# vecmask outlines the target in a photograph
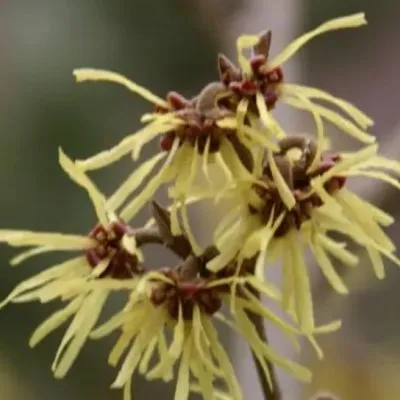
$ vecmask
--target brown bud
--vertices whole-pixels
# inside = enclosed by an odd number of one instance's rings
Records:
[[[196,109],[199,113],[208,115],[206,113],[213,111],[214,109],[218,109],[218,99],[229,93],[226,88],[225,85],[220,82],[212,82],[205,86],[201,91],[197,100],[196,105]]]
[[[258,55],[263,55],[267,59],[268,59],[271,43],[272,37],[272,33],[269,29],[269,31],[265,31],[260,34],[260,38],[259,41],[253,48],[254,53]]]
[[[218,68],[221,82],[222,82],[226,85],[233,81],[237,81],[241,79],[240,72],[240,71],[229,59],[229,58],[222,54],[218,54]]]
[[[179,110],[183,109],[189,105],[190,101],[185,98],[185,97],[178,93],[173,91],[172,91],[167,94],[167,100],[174,110]]]

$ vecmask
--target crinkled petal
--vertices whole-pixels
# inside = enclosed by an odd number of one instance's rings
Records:
[[[56,329],[69,319],[81,306],[84,300],[84,296],[79,296],[72,301],[64,308],[58,311],[53,314],[47,319],[35,330],[30,339],[29,343],[30,347],[34,347],[47,336]]]
[[[276,185],[277,185],[277,189],[280,195],[283,202],[289,211],[296,205],[296,201],[291,190],[288,186],[283,177],[277,166],[276,162],[271,151],[268,151],[268,160],[271,171],[272,176]]]
[[[358,13],[355,14],[330,20],[322,24],[315,29],[301,36],[288,45],[283,51],[273,58],[269,64],[270,68],[272,69],[280,66],[293,56],[297,51],[313,38],[327,32],[341,29],[356,28],[366,24],[365,13]]]
[[[245,55],[244,56],[244,51],[257,45],[260,39],[259,35],[243,35],[239,36],[236,42],[236,46],[239,64],[243,72],[247,76],[251,76],[252,70],[249,61]]]
[[[120,74],[106,70],[86,68],[81,68],[73,70],[73,74],[77,82],[94,81],[103,81],[116,83],[120,84],[124,86],[129,90],[137,94],[143,98],[151,103],[161,106],[161,107],[169,109],[169,104],[164,100],[160,98],[152,93],[147,89],[131,81],[125,77]]]
[[[100,222],[105,225],[108,223],[107,213],[105,207],[105,203],[106,201],[104,195],[100,192],[96,186],[87,176],[82,170],[78,168],[74,162],[69,158],[66,155],[59,147],[59,162],[64,170],[70,177],[73,181],[82,187],[87,191],[96,211],[97,216]]]
[[[4,242],[14,247],[31,246],[50,246],[55,250],[59,250],[74,251],[87,249],[94,245],[93,240],[85,236],[63,234],[57,233],[40,232],[12,230],[0,230],[0,242]]]
[[[339,108],[344,112],[358,124],[362,129],[366,129],[374,124],[373,120],[370,118],[354,105],[347,101],[336,97],[322,90],[315,88],[301,85],[293,84],[287,84],[285,83],[282,88],[282,94],[291,94],[295,96],[298,95],[304,96],[310,99],[314,99],[321,100],[331,103]]]
[[[108,199],[107,203],[107,207],[111,210],[116,210],[125,202],[129,195],[137,189],[146,179],[149,175],[154,169],[157,164],[168,154],[166,153],[159,153],[139,166],[131,175],[126,179],[112,196]]]

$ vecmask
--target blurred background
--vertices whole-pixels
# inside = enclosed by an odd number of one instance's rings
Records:
[[[0,225],[5,228],[28,229],[70,232],[87,232],[93,223],[93,211],[84,193],[73,185],[63,174],[57,163],[57,149],[60,145],[74,158],[86,157],[115,143],[138,127],[138,117],[149,108],[147,104],[118,86],[103,84],[78,85],[73,82],[72,70],[77,67],[95,67],[119,71],[162,95],[173,89],[191,97],[207,82],[216,79],[216,54],[221,51],[234,58],[235,38],[242,33],[256,33],[267,28],[273,30],[273,54],[302,32],[330,18],[360,11],[368,13],[368,28],[328,34],[315,40],[284,68],[287,80],[320,87],[356,103],[377,121],[373,131],[381,140],[383,154],[399,159],[400,147],[399,91],[400,50],[400,3],[394,0],[323,0],[137,0],[133,1],[23,0],[4,1],[0,3],[0,89],[2,93],[0,119],[0,181],[2,189],[0,201]],[[398,318],[400,273],[395,267],[387,268],[388,279],[381,282],[374,280],[368,260],[345,277],[353,291],[344,299],[331,292],[316,272],[314,289],[319,320],[324,322],[343,317],[344,325],[340,333],[324,338],[325,360],[321,362],[311,353],[303,352],[301,360],[315,371],[314,383],[306,388],[280,373],[285,400],[302,400],[321,389],[329,389],[345,400],[396,400],[400,398],[400,323]],[[27,343],[30,333],[57,305],[41,306],[33,305],[8,306],[0,315],[0,399],[5,400],[121,399],[122,393],[107,389],[117,372],[106,365],[106,357],[113,340],[88,344],[70,374],[61,382],[51,377],[50,365],[62,332],[55,333],[36,349],[30,350]],[[4,248],[0,254],[0,297],[4,298],[16,283],[57,260],[47,256],[11,270],[7,262],[13,252]],[[246,399],[262,400],[246,347],[226,334],[226,341],[238,363],[237,369],[245,389]],[[376,183],[357,181],[352,185],[386,210],[398,215],[399,195],[387,187]],[[128,160],[95,175],[100,187],[110,194],[132,167]],[[137,400],[151,398],[163,389],[161,399],[173,399],[172,389],[135,379]],[[311,122],[306,116],[278,108],[277,112],[287,128],[300,131],[311,129]],[[335,147],[342,149],[354,145],[345,135],[332,131]],[[282,352],[295,357],[277,332],[273,332],[272,341]],[[167,254],[157,253],[150,258],[152,265],[159,266],[170,262]],[[394,239],[400,235],[400,228],[393,227],[390,232]],[[149,214],[145,209],[137,224],[142,223]],[[204,217],[197,224],[205,232]],[[117,307],[122,299],[116,298],[111,307]],[[156,149],[149,146],[145,157]]]

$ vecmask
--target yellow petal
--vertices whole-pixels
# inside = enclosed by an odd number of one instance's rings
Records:
[[[128,196],[138,188],[149,175],[153,170],[158,163],[168,154],[164,152],[156,155],[142,164],[136,169],[134,171],[108,200],[107,205],[110,210],[117,210],[126,200]]]
[[[14,247],[31,246],[50,246],[55,250],[66,250],[73,251],[87,249],[94,245],[94,241],[85,236],[61,234],[61,233],[34,232],[30,231],[6,230],[0,230],[0,242],[5,242]]]
[[[287,235],[286,244],[290,253],[291,263],[291,267],[293,272],[295,291],[295,302],[296,310],[300,325],[304,333],[312,333],[314,329],[314,323],[313,306],[311,288],[309,276],[302,252],[298,240],[297,232],[292,232]]]
[[[79,276],[79,274],[75,274],[83,267],[85,270],[86,262],[85,257],[79,257],[69,260],[49,268],[40,273],[39,273],[28,279],[23,281],[15,287],[7,297],[7,298],[0,303],[0,309],[10,302],[18,298],[22,294],[26,291],[36,289],[56,279],[68,278],[68,276],[73,275]]]
[[[316,88],[293,84],[287,84],[285,83],[282,87],[282,94],[288,93],[294,95],[299,94],[306,97],[310,99],[314,99],[326,101],[333,104],[339,108],[344,112],[358,124],[362,129],[366,129],[374,124],[373,120],[371,119],[359,109],[349,102],[340,98],[338,98],[322,90]]]
[[[279,138],[282,138],[282,129],[278,126],[276,122],[272,116],[272,113],[268,111],[264,97],[261,92],[257,91],[256,96],[256,101],[257,109],[260,115],[260,119],[269,132]]]
[[[248,99],[244,97],[240,101],[236,109],[237,129],[239,133],[244,125],[244,123],[246,115],[248,109],[249,101]]]
[[[125,77],[117,73],[109,71],[98,69],[84,68],[76,69],[72,72],[77,82],[94,81],[103,81],[116,83],[120,84],[124,86],[129,90],[140,96],[151,103],[158,105],[164,108],[169,108],[169,104],[164,100],[160,98],[152,93],[147,89],[131,81]]]
[[[194,341],[194,348],[199,357],[199,359],[206,369],[215,376],[223,376],[223,372],[218,368],[214,365],[212,357],[206,355],[206,351],[207,345],[203,346],[203,335],[206,335],[202,322],[203,319],[209,317],[202,316],[199,307],[195,306],[193,312],[193,325],[192,329]]]
[[[279,150],[279,146],[273,140],[269,139],[266,135],[266,131],[264,129],[264,131],[250,127],[246,125],[241,129],[245,138],[249,140],[251,143],[262,146],[265,149],[270,149],[274,151],[278,151]]]
[[[64,170],[70,177],[73,181],[85,189],[88,193],[91,199],[93,204],[96,211],[97,216],[100,222],[104,225],[108,223],[107,213],[105,207],[105,198],[103,194],[101,194],[96,186],[87,176],[82,170],[78,168],[72,160],[68,158],[61,148],[59,148],[59,162]]]
[[[185,334],[185,324],[182,313],[182,307],[179,303],[179,310],[178,321],[174,329],[173,339],[170,347],[168,350],[168,356],[161,360],[146,376],[147,379],[152,380],[162,376],[171,368],[181,355],[184,348]]]
[[[286,183],[283,177],[278,168],[275,160],[271,151],[268,151],[268,160],[271,171],[272,176],[274,181],[277,186],[277,189],[280,195],[283,202],[289,211],[295,206],[296,202],[292,192]]]
[[[377,250],[372,248],[369,246],[366,247],[370,259],[372,263],[375,274],[378,279],[384,279],[385,277],[385,273],[384,264],[381,256]]]
[[[251,76],[252,70],[249,61],[244,54],[245,50],[253,47],[259,43],[260,37],[257,35],[243,35],[239,36],[236,42],[236,46],[238,57],[238,61],[241,68],[243,72],[246,76]]]
[[[121,211],[120,216],[124,221],[128,221],[132,219],[144,205],[144,204],[150,200],[150,199],[162,184],[167,180],[167,174],[170,172],[169,169],[174,158],[177,152],[179,145],[179,140],[175,139],[166,161],[157,175],[156,175],[150,180],[142,191]],[[170,180],[173,177],[168,177]]]
[[[277,353],[267,344],[261,341],[255,328],[246,315],[242,310],[238,309],[237,312],[237,320],[242,333],[246,338],[252,347],[254,354],[259,357],[259,361],[267,359],[271,361],[290,372],[297,378],[304,381],[309,382],[312,376],[310,371],[306,368],[294,362],[285,359]],[[269,371],[266,367],[265,373],[269,375]]]
[[[135,134],[134,139],[132,143],[132,156],[133,160],[137,161],[141,153],[143,147],[157,137],[173,131],[177,129],[183,122],[177,119],[172,116],[168,117],[168,115],[163,115],[158,118],[151,124],[141,130]],[[164,122],[164,118],[167,120]]]
[[[313,243],[311,247],[318,265],[325,276],[334,289],[340,294],[348,294],[348,290],[338,273],[336,271],[329,258],[326,254],[324,250],[319,244]]]
[[[221,368],[225,373],[225,378],[229,391],[231,395],[233,400],[242,400],[243,398],[242,391],[237,379],[234,369],[226,352],[220,342],[218,338],[218,334],[215,328],[212,323],[209,319],[205,318],[203,321],[203,325],[208,337],[210,341],[210,345],[213,350],[214,355],[219,364]]]
[[[129,379],[125,384],[123,392],[123,400],[130,400],[132,399],[131,395],[132,387],[132,379]]]
[[[288,45],[283,51],[273,58],[269,64],[272,69],[276,67],[280,66],[284,63],[290,58],[302,47],[309,41],[315,37],[322,34],[326,32],[342,29],[351,28],[356,28],[366,24],[365,13],[358,13],[355,14],[330,20],[324,23],[315,29],[301,36]]]
[[[347,176],[363,176],[383,181],[391,185],[395,188],[399,190],[400,190],[400,182],[396,179],[383,172],[377,171],[349,171],[344,174]]]
[[[314,329],[314,334],[321,334],[330,333],[338,331],[341,327],[342,326],[342,322],[341,320],[337,320],[328,324],[323,325]]]
[[[30,258],[37,255],[48,252],[54,251],[55,249],[51,247],[47,246],[42,246],[40,247],[35,247],[31,249],[22,252],[10,260],[10,265],[15,266],[20,264]]]
[[[139,365],[139,373],[143,375],[147,373],[151,359],[155,351],[156,347],[158,343],[158,337],[154,337],[150,342],[144,353]]]
[[[121,312],[115,315],[114,315],[106,322],[101,325],[91,332],[90,338],[95,339],[99,339],[103,337],[108,335],[123,325],[128,319],[130,315],[125,312]],[[135,324],[138,320],[136,314],[135,317]]]
[[[91,157],[84,160],[77,160],[76,163],[77,166],[84,171],[92,170],[96,170],[102,168],[111,164],[119,160],[126,155],[133,149],[135,137],[135,134],[130,134],[125,137],[122,141],[115,146],[107,150],[101,152]],[[142,129],[147,129],[149,125],[144,128]]]
[[[125,383],[129,380],[134,373],[141,359],[142,354],[155,336],[158,336],[160,330],[163,326],[165,322],[164,318],[160,318],[162,310],[161,311],[152,309],[154,314],[150,318],[146,318],[143,325],[142,323],[140,332],[136,338],[113,384],[112,385],[113,388],[118,388],[123,387]]]
[[[321,246],[333,256],[339,260],[343,264],[350,267],[353,267],[357,265],[359,261],[358,257],[346,249],[344,244],[336,242],[327,236],[320,233],[316,235],[316,239]]]
[[[362,142],[367,144],[371,144],[375,142],[376,138],[358,127],[349,120],[343,117],[338,113],[320,105],[314,104],[313,109],[314,111],[341,130],[349,135]],[[283,97],[282,101],[291,106],[300,109],[310,111],[309,106],[296,99],[292,97]]]
[[[341,160],[333,167],[323,174],[322,179],[318,180],[318,184],[323,184],[336,175],[340,175],[340,173],[345,172],[362,164],[370,159],[375,156],[379,146],[375,145],[366,146],[360,150],[355,152],[349,157],[347,157]]]
[[[174,400],[187,400],[189,395],[189,382],[190,378],[189,369],[189,365],[191,354],[192,348],[191,341],[187,340],[184,344],[183,353],[180,363],[177,378],[176,388],[174,398]]]
[[[52,332],[64,323],[69,318],[81,307],[84,297],[80,296],[75,299],[71,302],[63,309],[54,313],[47,319],[35,330],[30,339],[29,344],[30,347],[34,347],[42,340]]]

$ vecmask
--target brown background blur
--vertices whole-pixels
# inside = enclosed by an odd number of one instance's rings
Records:
[[[285,68],[288,79],[323,88],[356,103],[375,119],[374,133],[383,141],[382,152],[396,159],[400,155],[399,73],[400,69],[399,34],[400,3],[395,0],[270,0],[137,0],[133,1],[27,0],[1,0],[0,5],[0,145],[0,226],[6,228],[24,228],[70,232],[87,232],[93,221],[93,212],[83,192],[73,186],[62,173],[57,163],[57,148],[60,144],[71,156],[78,158],[88,156],[115,143],[138,126],[138,116],[147,110],[147,104],[124,90],[112,85],[75,85],[72,78],[72,68],[85,66],[116,70],[147,86],[162,96],[171,88],[190,96],[207,82],[216,78],[216,52],[221,51],[234,56],[234,39],[240,32],[253,33],[272,27],[274,32],[273,53],[298,34],[330,18],[359,11],[367,12],[369,27],[354,31],[331,33],[314,41]],[[315,292],[321,322],[343,317],[345,323],[342,332],[325,339],[326,361],[321,363],[305,353],[302,360],[315,370],[315,383],[309,388],[298,386],[287,375],[281,377],[287,400],[302,400],[316,389],[329,388],[342,396],[342,400],[396,400],[400,398],[400,390],[397,376],[400,372],[399,270],[388,266],[388,279],[382,282],[373,281],[370,266],[366,261],[347,278],[354,291],[344,300],[331,293],[315,273]],[[36,349],[30,350],[27,343],[31,330],[56,307],[31,304],[11,306],[0,313],[0,400],[121,399],[122,393],[107,388],[117,372],[106,365],[106,356],[113,339],[87,345],[68,377],[60,383],[52,378],[49,367],[62,332],[55,333]],[[17,282],[58,258],[44,257],[14,269],[8,268],[7,261],[13,252],[2,248],[0,255],[0,296],[4,297]],[[246,348],[226,335],[226,340],[239,362],[238,367],[248,400],[261,400]],[[355,186],[387,210],[397,215],[398,194],[372,182],[354,182]],[[113,168],[95,174],[100,186],[109,194],[132,167],[127,160]],[[169,400],[173,396],[160,385],[135,379],[136,399],[158,398]],[[304,131],[311,126],[308,118],[279,108],[278,112],[287,127]],[[342,134],[337,134],[333,146],[342,149],[354,144]],[[165,253],[158,253],[150,261],[157,266],[169,262]],[[278,334],[273,333],[273,341],[282,351],[292,355]],[[392,228],[390,232],[396,243],[400,230]],[[109,308],[117,307],[121,300],[118,296]],[[146,156],[156,148],[149,146]],[[137,221],[144,221],[146,211]]]

